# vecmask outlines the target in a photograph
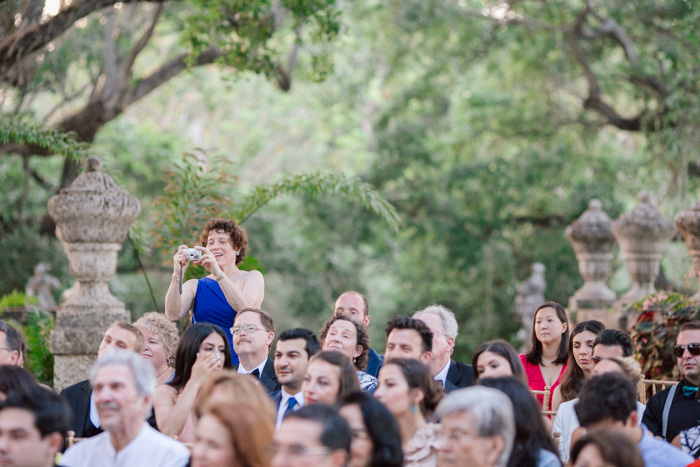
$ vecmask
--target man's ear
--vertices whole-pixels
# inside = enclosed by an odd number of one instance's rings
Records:
[[[638,424],[638,415],[636,410],[633,410],[630,414],[625,423],[627,424],[631,424],[632,427],[636,427]]]
[[[363,327],[367,328],[367,326],[369,326],[371,318],[369,317],[371,316],[365,316],[363,319]]]
[[[269,348],[274,340],[275,334],[274,332],[268,332],[267,341],[267,345]]]
[[[48,442],[48,446],[52,454],[52,458],[55,458],[56,454],[60,451],[63,446],[64,440],[63,436],[57,432],[51,432],[46,437]]]
[[[498,458],[503,450],[505,446],[505,439],[501,436],[498,435],[487,438],[490,449],[488,450],[486,455],[489,465],[495,465]]]
[[[9,360],[12,366],[22,366],[23,362],[23,359],[21,354],[19,350],[13,350],[9,355]]]
[[[420,361],[425,364],[427,365],[430,360],[432,357],[432,356],[431,352],[423,352],[420,357]]]

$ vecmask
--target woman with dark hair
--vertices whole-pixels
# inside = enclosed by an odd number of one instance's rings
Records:
[[[590,376],[593,368],[592,357],[593,344],[596,338],[605,328],[601,322],[594,320],[580,322],[575,328],[571,335],[569,343],[569,358],[566,370],[562,376],[561,383],[552,393],[552,408],[556,411],[561,403],[569,401],[578,397],[578,394],[583,384],[584,380]]]
[[[541,414],[541,409],[529,389],[523,382],[511,377],[485,378],[479,381],[480,385],[500,390],[510,398],[514,408],[516,434],[508,464],[508,467],[558,467],[562,465],[558,457],[553,443],[545,427]]]
[[[269,443],[274,433],[274,424],[271,418],[260,412],[255,405],[243,401],[220,403],[208,406],[197,423],[192,450],[191,467],[266,467],[270,465],[270,459],[268,453]]]
[[[350,392],[360,389],[356,373],[353,365],[347,356],[337,351],[322,351],[311,357],[302,386],[305,404],[320,403],[334,405],[338,399]]]
[[[401,435],[405,466],[435,466],[438,448],[439,425],[427,421],[433,418],[433,413],[444,394],[441,383],[434,381],[427,366],[418,360],[410,359],[390,359],[384,363],[379,373],[379,384],[374,396],[394,415],[398,423]]]
[[[345,395],[340,401],[340,414],[348,423],[352,431],[351,456],[348,467],[401,467],[403,463],[401,436],[397,422],[393,415],[378,401],[372,396],[363,392],[355,391]]]
[[[369,391],[375,389],[377,385],[377,379],[373,376],[363,371],[367,367],[369,348],[369,339],[366,331],[358,324],[346,316],[340,315],[336,315],[328,319],[323,325],[320,332],[320,339],[322,350],[335,350],[342,353],[351,359],[357,371],[357,375],[361,390]]]
[[[574,444],[571,454],[573,467],[601,466],[620,467],[644,467],[643,459],[637,445],[626,436],[615,429],[598,429],[586,434]]]
[[[0,365],[0,401],[4,401],[9,393],[14,390],[23,391],[39,384],[33,375],[28,371],[20,367],[12,365]]]
[[[212,373],[231,366],[231,353],[226,336],[218,326],[202,323],[198,323],[190,326],[181,337],[176,353],[175,375],[172,381],[157,388],[154,400],[154,410],[159,431],[170,436],[177,436],[179,440],[185,443],[192,442],[194,438],[194,426],[192,418],[192,409],[199,389],[206,377]]]
[[[478,347],[473,356],[472,364],[473,380],[475,382],[482,378],[490,378],[497,377],[512,376],[522,381],[527,385],[527,378],[522,364],[516,351],[510,344],[503,340],[498,339],[485,342]]]
[[[543,391],[547,385],[552,392],[560,384],[560,380],[567,366],[569,333],[567,316],[566,311],[562,305],[549,301],[539,306],[534,313],[531,335],[531,349],[526,353],[519,356],[528,379],[528,385],[531,390]],[[544,396],[538,393],[538,399],[542,405]],[[551,409],[551,400],[548,408]]]
[[[245,257],[248,245],[247,233],[232,220],[213,219],[204,226],[199,240],[201,245],[190,249],[185,245],[180,245],[173,258],[174,272],[165,299],[165,316],[171,320],[179,320],[191,313],[192,323],[207,322],[215,325],[222,329],[226,336],[230,349],[233,349],[231,330],[237,311],[247,308],[259,308],[264,298],[264,279],[259,271],[243,271],[238,267]],[[191,279],[182,284],[183,275],[189,265],[190,261],[205,268],[209,275],[200,279]],[[233,352],[233,363],[238,364],[238,357]],[[191,256],[192,250],[198,250],[198,256]]]

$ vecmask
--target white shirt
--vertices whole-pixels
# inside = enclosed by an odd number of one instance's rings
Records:
[[[444,389],[446,382],[447,375],[450,367],[451,359],[448,359],[447,363],[445,366],[434,378],[435,381],[441,381],[442,383],[443,389]]]
[[[96,408],[96,404],[94,400],[94,391],[91,391],[90,396],[90,408],[89,417],[91,422],[96,428],[100,428],[101,422]]]
[[[239,360],[239,364],[237,369],[237,373],[242,374],[248,374],[252,373],[256,368],[259,372],[259,374],[258,378],[259,380],[263,372],[265,366],[268,360],[267,356],[263,361],[258,367],[251,370],[250,371],[244,368],[242,363]]]
[[[296,399],[297,403],[296,410],[304,405],[304,401],[303,392],[301,391],[294,395],[293,396],[286,392],[283,386],[280,393],[281,395],[281,400],[278,409],[276,424],[276,429],[280,428],[283,417],[287,409],[289,401],[292,398]]]
[[[189,450],[181,443],[157,431],[144,422],[142,428],[137,435],[128,445],[116,453],[108,432],[104,432],[98,435],[79,442],[65,452],[62,459],[62,465],[73,467],[185,467],[190,457]]]

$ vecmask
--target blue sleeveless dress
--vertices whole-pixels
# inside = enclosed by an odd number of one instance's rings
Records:
[[[192,323],[210,323],[219,326],[225,333],[228,339],[232,357],[232,366],[239,363],[238,357],[234,351],[232,341],[232,335],[230,329],[233,325],[234,320],[237,313],[229,304],[222,290],[216,280],[206,277],[198,280],[197,286],[197,290],[194,302],[192,318]]]

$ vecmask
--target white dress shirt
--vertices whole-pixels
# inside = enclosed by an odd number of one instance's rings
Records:
[[[239,362],[239,364],[237,368],[237,373],[242,374],[248,374],[252,373],[256,368],[259,372],[259,374],[258,378],[259,380],[263,372],[265,366],[268,360],[267,356],[263,361],[258,367],[251,370],[248,370],[244,368],[243,364]]]
[[[62,458],[62,465],[73,467],[181,467],[187,466],[190,455],[189,451],[185,445],[157,431],[144,422],[142,428],[134,439],[120,451],[116,453],[108,431],[79,442],[65,452]]]
[[[434,378],[435,381],[441,381],[443,388],[444,389],[446,382],[446,380],[449,369],[451,362],[449,358],[445,366]]]

